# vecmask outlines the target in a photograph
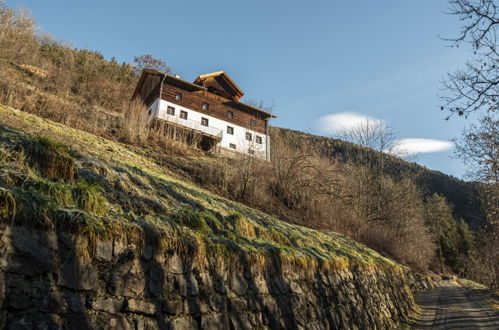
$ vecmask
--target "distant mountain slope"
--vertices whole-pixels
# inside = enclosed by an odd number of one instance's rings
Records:
[[[480,202],[478,198],[479,192],[475,183],[471,182],[467,182],[441,172],[429,169],[416,163],[405,161],[399,158],[384,155],[383,159],[385,163],[383,167],[385,174],[398,178],[402,176],[407,176],[415,178],[416,182],[428,195],[437,193],[445,197],[453,206],[454,214],[456,218],[463,218],[470,226],[474,230],[479,229],[483,224],[484,215]],[[365,165],[366,152],[376,168],[380,160],[380,153],[374,150],[367,148],[345,141],[333,138],[325,137],[279,127],[272,127],[273,132],[290,135],[288,141],[296,141],[293,137],[297,137],[311,141],[324,154],[344,162],[350,161],[360,165]]]

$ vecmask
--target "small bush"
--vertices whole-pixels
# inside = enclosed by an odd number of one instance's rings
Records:
[[[76,186],[73,191],[73,195],[75,200],[78,207],[87,212],[96,215],[103,216],[107,216],[107,201],[100,186],[96,184],[91,184],[84,180],[76,182]]]
[[[234,231],[238,233],[241,236],[248,239],[255,239],[257,236],[255,229],[255,228],[250,222],[250,221],[240,214],[235,212],[234,212],[228,216],[227,219],[234,229]]]

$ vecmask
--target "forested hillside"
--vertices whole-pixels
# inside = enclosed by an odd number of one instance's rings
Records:
[[[479,196],[479,188],[477,184],[473,182],[464,181],[449,175],[425,167],[413,162],[406,161],[397,157],[392,157],[364,147],[345,141],[337,139],[314,135],[282,128],[273,128],[289,136],[291,141],[297,138],[310,140],[320,150],[334,159],[338,159],[344,162],[353,162],[361,165],[370,162],[373,167],[378,168],[386,174],[396,179],[401,179],[405,177],[409,177],[414,179],[425,195],[438,194],[445,197],[452,206],[453,214],[456,218],[461,218],[465,220],[473,230],[478,230],[484,225],[484,216]]]

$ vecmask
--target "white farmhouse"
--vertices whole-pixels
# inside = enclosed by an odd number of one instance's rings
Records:
[[[245,94],[232,80],[226,73],[222,71],[198,76],[193,83],[182,80],[178,77],[169,75],[155,70],[143,70],[132,99],[140,99],[145,105],[151,119],[168,121],[168,123],[202,134],[202,141],[201,146],[206,149],[228,150],[256,156],[261,159],[270,160],[269,120],[276,117],[270,113],[238,101]]]

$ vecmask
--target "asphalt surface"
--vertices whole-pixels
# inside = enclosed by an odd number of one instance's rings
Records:
[[[443,281],[438,287],[429,291],[419,293],[416,297],[416,301],[421,307],[423,311],[414,325],[414,329],[494,329],[499,330],[499,309],[491,307],[493,302],[498,303],[497,298],[491,291],[470,289],[458,286],[450,281]]]

